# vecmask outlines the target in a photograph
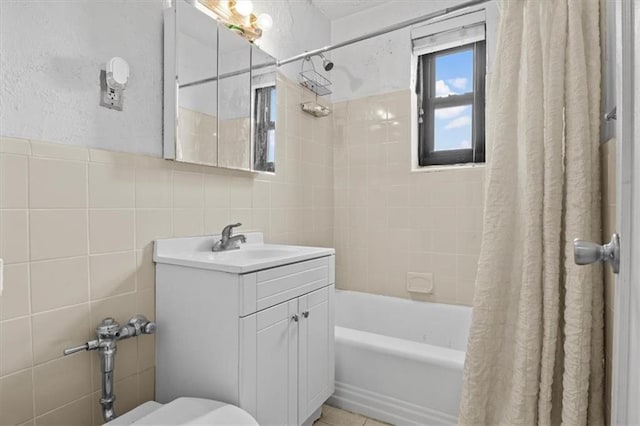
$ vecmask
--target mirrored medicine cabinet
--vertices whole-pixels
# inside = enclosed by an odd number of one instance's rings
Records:
[[[172,7],[165,12],[164,39],[164,157],[175,161],[240,170],[266,172],[275,172],[275,149],[277,60],[217,20],[212,12],[197,0],[174,0]]]

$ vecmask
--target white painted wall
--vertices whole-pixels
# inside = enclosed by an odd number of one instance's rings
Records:
[[[162,0],[84,0],[62,1],[32,0],[0,0],[0,135],[25,138],[162,156],[162,13],[166,3]],[[330,22],[308,2],[292,0],[256,0],[256,11],[270,13],[274,20],[274,29],[266,34],[260,43],[270,54],[282,58],[330,44]],[[131,67],[130,83],[125,93],[124,111],[119,112],[99,107],[99,74],[104,62],[114,56],[121,56],[129,62]],[[298,72],[295,65],[284,70],[290,77]]]
[[[333,51],[330,55],[336,66],[328,75],[332,81],[332,101],[340,101],[353,99],[410,88],[412,71],[411,60],[412,52],[410,28],[400,30]],[[444,9],[463,2],[462,0],[445,0],[423,1],[398,0],[389,2],[340,19],[332,21],[332,43],[340,42],[404,21]],[[489,17],[487,24],[487,41],[489,58],[492,58],[496,29],[494,16],[490,26]]]
[[[308,0],[254,0],[256,13],[268,13],[272,16],[274,23],[273,28],[255,43],[268,53],[279,59],[285,59],[304,52],[326,46],[331,44],[331,33],[332,29],[330,21]],[[279,68],[288,78],[297,81],[297,77],[300,70],[300,63],[296,62]]]
[[[162,60],[161,55],[162,1],[26,1],[2,0],[0,6],[0,135],[11,136],[159,155],[161,151]],[[124,111],[119,112],[99,107],[99,74],[104,62],[115,55],[126,59],[131,67],[130,83],[125,92]]]

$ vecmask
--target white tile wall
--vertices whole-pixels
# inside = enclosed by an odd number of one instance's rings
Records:
[[[93,338],[93,329],[102,318],[112,316],[122,323],[138,312],[153,318],[155,309],[155,272],[152,260],[152,241],[157,238],[218,233],[225,224],[242,221],[244,230],[263,230],[268,241],[298,244],[333,246],[333,162],[330,120],[310,120],[299,110],[302,88],[284,80],[280,82],[279,117],[287,117],[278,123],[277,175],[247,173],[176,163],[148,157],[10,138],[0,138],[0,255],[5,261],[5,289],[0,299],[0,424],[101,424],[99,405],[99,366],[94,352],[62,357],[62,350]],[[119,343],[116,374],[116,410],[123,412],[154,396],[154,336],[147,336]],[[302,150],[314,155],[301,161]]]
[[[411,172],[410,91],[401,91],[334,104],[334,181],[335,231],[337,287],[400,297],[408,297],[439,302],[471,305],[472,301],[482,228],[482,218],[484,183],[484,168],[453,167],[435,172]],[[409,293],[406,289],[407,272],[430,272],[434,278],[434,293],[427,296]]]

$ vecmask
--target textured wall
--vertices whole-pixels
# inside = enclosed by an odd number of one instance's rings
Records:
[[[310,1],[292,0],[254,0],[256,11],[268,13],[272,16],[274,23],[273,28],[255,43],[268,53],[280,60],[311,50],[331,44],[331,23]],[[296,62],[279,68],[290,80],[295,80],[300,70],[300,62]]]
[[[161,1],[139,1],[112,0],[108,1],[0,1],[0,91],[0,135],[28,138],[132,152],[160,155],[162,135],[162,62],[161,58],[163,5]],[[131,67],[130,83],[125,94],[124,113],[99,107],[99,73],[105,62],[113,56],[121,56],[129,62]]]
[[[412,71],[411,63],[412,49],[410,28],[406,28],[336,50],[330,54],[336,65],[329,75],[332,81],[334,94],[332,98],[333,102],[410,89],[411,85]],[[332,21],[332,44],[358,36],[404,21],[444,9],[462,1],[422,1],[400,0],[387,2],[383,4],[343,18]],[[487,18],[488,64],[491,64],[496,28],[495,13],[489,13]]]
[[[395,91],[409,89],[411,74],[411,48],[410,29],[406,28],[333,51],[331,55],[336,64],[330,76],[334,83],[334,101],[353,99]],[[332,43],[345,40],[409,19],[447,7],[451,2],[441,1],[417,2],[402,1],[383,4],[343,18],[332,21]]]
[[[0,136],[26,138],[121,151],[162,156],[162,29],[164,0],[76,0],[72,1],[20,0],[1,0],[0,6]],[[260,44],[272,55],[281,58],[330,43],[330,22],[307,1],[256,1],[256,11],[267,11],[274,19],[274,29],[265,35]],[[121,56],[129,62],[131,67],[130,83],[125,93],[124,112],[118,112],[99,107],[99,71],[112,56]],[[283,69],[291,77],[296,75],[299,63]]]

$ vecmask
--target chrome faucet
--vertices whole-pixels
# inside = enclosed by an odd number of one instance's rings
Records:
[[[241,234],[232,236],[233,228],[238,227],[242,225],[240,222],[235,224],[230,224],[224,227],[221,233],[221,239],[214,244],[212,250],[213,252],[231,250],[240,248],[239,242],[246,243],[246,237]]]
[[[98,350],[99,357],[102,376],[102,396],[100,400],[102,407],[104,420],[107,422],[117,417],[113,408],[115,397],[113,390],[113,374],[115,366],[115,357],[117,350],[117,341],[138,336],[141,334],[151,334],[155,333],[156,327],[156,323],[148,320],[142,315],[136,315],[125,325],[121,327],[113,318],[104,318],[95,330],[97,339],[86,342],[84,345],[64,350],[64,355],[68,355],[85,350]]]

